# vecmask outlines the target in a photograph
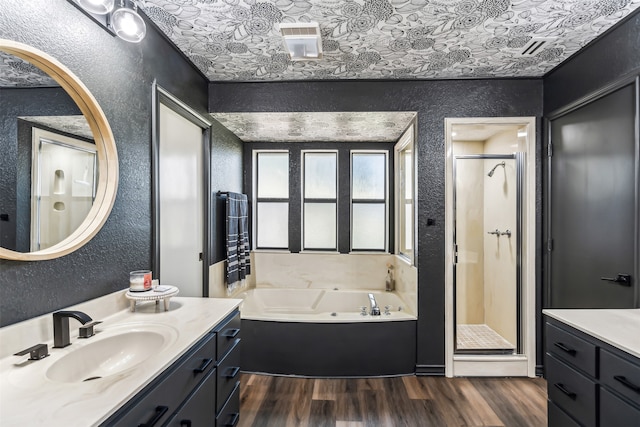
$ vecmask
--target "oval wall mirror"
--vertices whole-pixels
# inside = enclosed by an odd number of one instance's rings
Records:
[[[87,243],[103,226],[114,204],[118,182],[118,163],[116,147],[110,126],[101,108],[86,86],[66,67],[50,55],[22,43],[0,39],[0,90],[5,95],[0,97],[0,144],[3,154],[0,164],[0,247],[0,259],[30,261],[54,259],[70,253]]]

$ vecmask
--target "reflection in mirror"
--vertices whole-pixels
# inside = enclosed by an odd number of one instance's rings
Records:
[[[0,51],[0,150],[3,154],[0,161],[0,247],[23,253],[45,249],[59,243],[73,233],[84,220],[91,208],[96,192],[98,167],[96,147],[89,124],[74,101],[58,83],[37,67],[12,54]]]
[[[69,254],[87,243],[104,225],[113,207],[118,186],[118,156],[113,134],[102,109],[88,89],[74,73],[53,57],[33,47],[12,40],[0,39],[0,164],[0,259],[20,261],[50,260]],[[76,217],[66,220],[73,225],[54,225],[56,238],[43,238],[40,226],[40,237],[32,239],[31,230],[44,215],[44,207],[49,203],[54,211],[68,211]],[[48,164],[48,159],[54,157],[49,151],[53,147],[64,147],[65,157],[79,157],[73,165],[55,166]],[[43,201],[42,184],[48,180],[53,181],[48,193],[64,193],[72,199]],[[34,150],[34,129],[38,132],[51,132],[43,138],[50,142],[40,142],[41,138],[37,136]],[[75,204],[85,205],[82,211],[76,215]],[[58,233],[66,228],[63,234]]]
[[[96,151],[95,144],[34,128],[33,139],[31,206],[31,252],[48,248],[62,241],[74,231],[82,222],[91,209],[95,196]]]

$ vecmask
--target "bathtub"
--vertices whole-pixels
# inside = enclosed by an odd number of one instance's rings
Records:
[[[307,289],[257,288],[244,292],[240,297],[244,299],[240,307],[242,322],[242,370],[248,372],[315,377],[358,377],[402,375],[415,373],[416,341],[416,317],[397,293],[373,290]],[[367,314],[370,310],[368,292],[373,294],[381,311],[381,316],[361,315],[361,307],[365,306]],[[385,314],[385,306],[389,306],[389,314]]]
[[[352,322],[375,322],[413,320],[417,319],[409,310],[407,305],[396,293],[376,290],[305,289],[261,288],[256,288],[245,292],[240,296],[243,300],[240,306],[241,315],[243,319],[257,320],[269,320],[289,322],[314,322],[329,323]],[[366,307],[366,312],[370,313],[369,293],[373,294],[382,313],[380,316],[362,315],[362,307]],[[385,306],[390,306],[386,315]]]

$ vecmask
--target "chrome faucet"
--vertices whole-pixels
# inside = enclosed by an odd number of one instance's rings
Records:
[[[54,348],[62,348],[71,344],[70,340],[69,325],[69,318],[71,317],[82,323],[83,325],[92,321],[91,317],[84,313],[79,311],[59,311],[53,313]]]
[[[379,316],[381,313],[374,296],[372,293],[368,293],[368,297],[370,302],[370,315],[373,316]]]

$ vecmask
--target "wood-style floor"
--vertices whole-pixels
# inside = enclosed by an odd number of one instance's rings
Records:
[[[410,427],[449,426],[547,426],[547,404],[546,383],[544,379],[512,378],[453,378],[414,376],[368,379],[310,379],[248,374],[243,374],[241,381],[241,407],[239,427],[278,427],[282,426],[337,427],[385,427],[406,426]]]

